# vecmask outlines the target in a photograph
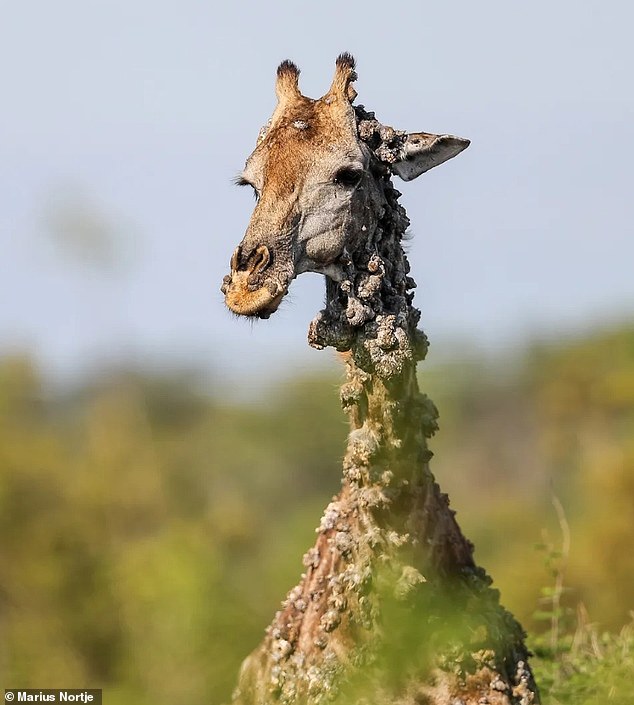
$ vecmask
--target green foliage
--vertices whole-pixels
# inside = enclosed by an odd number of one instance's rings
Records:
[[[322,509],[337,490],[348,424],[338,405],[338,380],[326,377],[294,380],[247,403],[234,402],[212,387],[207,393],[196,375],[123,372],[95,379],[70,392],[51,393],[27,357],[6,357],[0,361],[0,625],[3,636],[0,664],[4,684],[39,687],[104,686],[109,704],[223,703],[231,692],[241,660],[256,645],[282,598],[302,572],[301,555],[311,544]],[[479,361],[444,367],[423,366],[422,387],[439,406],[441,431],[432,441],[434,473],[448,493],[467,536],[476,542],[478,560],[495,579],[504,602],[534,634],[547,633],[532,642],[547,703],[625,703],[618,684],[632,679],[632,628],[621,629],[633,607],[634,561],[634,329],[627,329],[554,347],[535,347],[523,362],[507,366]],[[553,489],[565,509],[570,535],[569,549],[560,547],[561,521],[552,508]],[[574,608],[583,601],[597,625],[574,626]],[[530,549],[541,537],[547,565]]]
[[[536,679],[540,686],[545,705],[604,705],[608,703],[616,705],[631,705],[634,701],[632,687],[634,672],[634,622],[623,627],[618,634],[599,633],[596,626],[580,623],[576,631],[562,636],[558,642],[555,654],[551,649],[549,636],[533,639],[530,644],[535,654],[532,663]]]
[[[549,630],[531,639],[531,646],[534,652],[533,666],[536,679],[542,689],[545,705],[597,705],[608,702],[625,705],[634,702],[634,694],[631,689],[634,672],[634,612],[630,612],[632,622],[621,629],[619,634],[599,633],[597,625],[590,623],[588,613],[582,602],[577,605],[576,627],[573,621],[573,609],[561,605],[562,594],[571,591],[564,584],[570,548],[570,533],[567,519],[559,498],[553,497],[553,504],[557,513],[562,536],[561,549],[557,549],[552,541],[537,544],[536,549],[544,553],[544,563],[554,585],[541,587],[539,603],[544,606],[533,614],[535,619],[546,621],[551,625]]]
[[[249,406],[238,406],[199,392],[199,381],[185,376],[159,378],[126,372],[98,380],[64,397],[49,397],[28,359],[6,358],[0,362],[0,529],[3,537],[0,559],[0,617],[7,646],[2,666],[4,681],[37,688],[89,683],[106,688],[110,703],[220,702],[231,692],[241,660],[255,646],[280,600],[301,572],[301,556],[312,541],[321,510],[337,487],[346,425],[338,406],[336,385],[312,380],[289,385],[281,396]]]
[[[440,408],[440,430],[433,440],[433,468],[444,490],[449,494],[465,534],[475,543],[478,561],[492,574],[506,604],[527,628],[538,630],[544,627],[533,618],[535,597],[549,580],[548,569],[536,564],[532,547],[542,534],[559,535],[559,520],[551,505],[553,493],[558,497],[567,515],[571,539],[566,571],[568,591],[562,597],[562,607],[572,608],[582,600],[604,627],[619,630],[633,607],[634,563],[633,539],[634,491],[634,327],[623,328],[553,345],[534,345],[521,360],[467,361],[422,372],[422,385]]]

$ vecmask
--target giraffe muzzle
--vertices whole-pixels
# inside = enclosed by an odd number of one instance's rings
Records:
[[[272,262],[271,253],[266,245],[260,245],[246,255],[241,246],[237,247],[231,258],[231,273],[224,277],[221,290],[225,297],[225,302],[229,309],[239,315],[266,318],[276,311],[281,301],[288,289],[273,272],[267,276],[265,272],[270,266]]]

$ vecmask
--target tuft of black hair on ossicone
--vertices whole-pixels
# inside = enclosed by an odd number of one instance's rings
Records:
[[[287,59],[281,62],[277,69],[278,78],[286,74],[292,75],[298,77],[300,73],[300,69],[291,61]]]
[[[351,54],[347,52],[343,52],[337,57],[336,64],[341,67],[346,67],[354,71],[356,64],[355,59]]]

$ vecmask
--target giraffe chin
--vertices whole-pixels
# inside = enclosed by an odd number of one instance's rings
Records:
[[[256,317],[267,320],[278,308],[283,298],[287,292],[287,288],[274,280],[270,279],[261,287],[253,292],[244,286],[234,285],[230,282],[223,286],[226,306],[235,314],[250,317]]]

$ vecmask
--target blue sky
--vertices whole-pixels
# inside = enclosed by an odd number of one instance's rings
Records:
[[[318,98],[329,86],[336,54],[347,49],[358,62],[358,100],[398,129],[454,133],[473,140],[467,152],[400,189],[412,223],[410,257],[425,329],[440,349],[455,340],[468,340],[488,350],[518,344],[535,334],[559,335],[634,318],[634,121],[632,5],[622,2],[486,2],[298,3],[239,3],[66,0],[54,2],[0,1],[0,250],[0,350],[30,351],[49,375],[65,377],[122,359],[165,364],[195,362],[228,379],[320,365],[331,355],[306,348],[306,326],[323,301],[323,283],[318,275],[302,275],[279,314],[254,326],[227,314],[218,290],[232,251],[244,233],[252,206],[251,196],[231,185],[274,106],[274,70],[281,59],[290,58],[301,66],[303,93]]]

